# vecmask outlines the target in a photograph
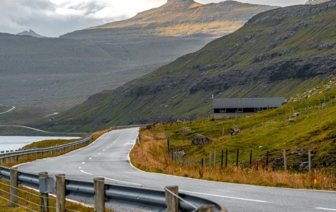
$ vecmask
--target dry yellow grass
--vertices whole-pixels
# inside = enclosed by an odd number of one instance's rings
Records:
[[[26,188],[22,186],[19,186],[18,195],[19,196],[18,203],[19,206],[15,207],[16,206],[11,206],[8,200],[9,198],[9,190],[10,192],[9,182],[0,179],[0,212],[24,212],[39,211],[39,207],[38,205],[40,200],[39,193],[31,189]],[[92,212],[95,210],[91,207],[87,206],[73,202],[67,200],[66,205],[66,209],[70,211]],[[52,212],[56,211],[55,207],[56,203],[55,197],[49,195],[49,211]],[[111,212],[112,210],[106,208],[105,212]]]
[[[111,129],[105,129],[107,130],[98,131],[93,133],[92,136],[92,140],[91,138],[90,143],[93,142],[101,136],[106,133],[111,131]]]
[[[168,155],[167,146],[165,136],[161,125],[157,124],[150,129],[143,128],[140,130],[141,144],[136,144],[130,154],[132,164],[138,168],[146,171],[153,172],[162,173],[193,178],[216,181],[258,185],[279,187],[298,188],[324,189],[335,190],[336,186],[336,181],[331,172],[329,173],[325,170],[316,172],[317,184],[314,184],[314,172],[300,172],[264,170],[262,169],[256,170],[249,168],[244,168],[232,166],[225,168],[216,167],[216,168],[203,167],[200,165],[193,165],[189,166],[183,165],[179,162],[171,160]]]

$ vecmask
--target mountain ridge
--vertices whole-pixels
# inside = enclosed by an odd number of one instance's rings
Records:
[[[5,74],[0,79],[0,102],[9,105],[27,107],[29,111],[36,110],[40,112],[46,110],[45,115],[57,112],[62,112],[85,101],[89,96],[102,91],[113,89],[131,80],[144,75],[172,61],[181,56],[198,50],[214,39],[221,35],[235,30],[242,26],[249,18],[260,12],[275,8],[269,6],[244,4],[234,2],[215,4],[209,4],[206,11],[201,12],[199,4],[188,1],[181,4],[189,9],[175,11],[166,8],[165,12],[155,8],[141,13],[137,18],[145,18],[143,22],[137,22],[133,19],[111,23],[120,27],[118,28],[80,30],[64,35],[58,38],[43,38],[39,39],[28,36],[7,36],[1,35],[0,44],[0,59],[1,65],[0,72]],[[171,1],[167,4],[172,8],[177,5]],[[128,26],[129,23],[136,23],[137,25]],[[179,17],[171,22],[172,17]],[[8,120],[15,122],[13,118]]]
[[[161,6],[150,10],[138,13],[137,15],[127,20],[109,23],[99,26],[89,28],[85,30],[104,29],[116,29],[124,27],[138,27],[139,25],[147,27],[152,31],[150,33],[161,36],[182,36],[194,34],[195,32],[200,33],[209,34],[213,36],[222,36],[235,30],[243,25],[255,11],[262,12],[271,9],[275,9],[279,7],[243,3],[235,1],[225,1],[217,3],[201,4],[191,0],[172,0]],[[182,28],[186,26],[189,26],[187,31]],[[169,26],[174,25],[173,29]]]
[[[41,35],[40,35],[37,33],[30,29],[27,31],[26,30],[22,32],[15,34],[17,35],[26,36],[24,35],[29,36],[40,38],[45,37]]]
[[[161,120],[170,121],[178,119],[188,119],[208,115],[212,112],[211,104],[213,96],[217,98],[263,97],[282,96],[288,97],[313,86],[336,74],[336,42],[334,17],[336,13],[336,1],[315,5],[303,5],[277,9],[264,12],[253,17],[241,28],[235,32],[211,42],[200,50],[183,56],[151,73],[130,82],[112,91],[106,91],[92,96],[84,103],[55,118],[55,120],[39,127],[54,130],[60,130],[66,126],[69,131],[82,130],[88,131],[105,128],[120,124],[149,123]]]

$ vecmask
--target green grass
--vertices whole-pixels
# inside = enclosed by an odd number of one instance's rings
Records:
[[[207,118],[181,124],[165,124],[165,128],[170,139],[172,148],[179,149],[183,149],[187,151],[186,157],[198,158],[198,162],[202,158],[209,156],[209,152],[217,151],[217,164],[221,159],[220,151],[228,149],[229,153],[229,164],[235,164],[236,158],[236,150],[240,148],[240,164],[249,165],[249,154],[252,149],[254,160],[265,157],[268,150],[270,157],[270,162],[277,158],[282,158],[282,150],[287,150],[288,155],[289,165],[294,166],[298,165],[295,158],[296,156],[289,153],[301,149],[306,154],[308,149],[312,149],[313,154],[315,155],[313,160],[317,167],[321,168],[327,164],[336,164],[336,87],[330,90],[307,99],[304,99],[298,102],[291,102],[277,109],[263,111],[256,114],[221,120],[211,120]],[[197,132],[213,139],[213,143],[201,147],[191,145],[191,139]],[[241,134],[231,137],[229,134],[229,129],[237,125],[241,130]],[[286,120],[292,117],[293,112],[301,112],[301,116],[297,117],[295,123],[287,124]],[[189,132],[180,132],[181,127],[188,127],[192,130]],[[319,108],[324,101],[326,99],[327,108]],[[223,127],[225,131],[224,137],[222,134]],[[310,111],[306,108],[310,105]],[[323,88],[323,84],[319,87]]]
[[[182,142],[176,148],[180,150],[183,149],[187,151],[189,157],[184,157],[183,161],[173,160],[168,156],[167,151],[166,137],[161,124],[155,124],[140,129],[140,137],[141,143],[136,143],[130,154],[131,163],[138,168],[148,172],[163,173],[173,175],[207,180],[225,182],[248,184],[263,186],[268,186],[307,189],[318,189],[335,190],[336,186],[335,175],[336,174],[334,169],[325,169],[316,171],[317,183],[314,183],[314,172],[299,172],[291,170],[290,171],[267,169],[245,167],[241,165],[238,167],[230,164],[225,168],[221,168],[219,164],[215,167],[201,166],[200,159],[194,156],[190,157],[190,155],[195,154],[195,152],[203,152],[207,154],[206,148],[202,146],[195,147],[194,152],[188,150],[188,145],[184,146]]]
[[[93,131],[97,129],[103,129],[117,125],[152,123],[163,120],[192,119],[203,117],[212,113],[212,94],[215,98],[270,97],[290,97],[322,82],[334,74],[333,62],[335,58],[336,45],[326,48],[319,49],[318,47],[327,42],[336,43],[334,15],[336,8],[331,8],[325,11],[323,5],[315,6],[297,6],[277,9],[262,13],[254,17],[240,29],[233,33],[210,42],[203,48],[193,53],[185,55],[147,75],[127,83],[113,91],[105,91],[92,97],[87,101],[71,110],[56,117],[54,121],[46,122],[41,126],[45,129],[50,127],[54,131]],[[271,56],[271,58],[263,57],[260,61],[255,59],[263,55],[271,55],[285,49],[291,50],[287,54]],[[312,14],[308,11],[310,7],[316,7],[321,13]],[[281,17],[281,21],[272,20],[268,17]]]

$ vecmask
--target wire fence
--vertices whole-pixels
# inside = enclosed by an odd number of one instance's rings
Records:
[[[52,195],[48,195],[48,197],[49,205],[47,206],[41,204],[41,195],[39,195],[34,191],[30,189],[22,187],[23,186],[14,187],[10,185],[7,181],[0,179],[0,198],[5,201],[9,205],[2,205],[2,207],[19,207],[28,211],[36,212],[41,211],[41,207],[45,208],[49,208],[48,209],[49,212],[56,212],[56,197]],[[66,208],[66,211],[75,212],[80,212],[80,211],[68,208]],[[17,198],[18,201],[11,201],[11,198]],[[11,189],[15,191],[16,189],[16,192],[11,191]]]

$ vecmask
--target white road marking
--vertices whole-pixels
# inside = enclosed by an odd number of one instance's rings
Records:
[[[98,153],[99,156],[101,153]]]
[[[225,196],[212,194],[202,193],[197,192],[185,191],[181,190],[181,192],[196,194],[209,196],[220,197],[229,199],[233,199],[247,201],[256,202],[263,203],[267,203],[266,201],[260,200],[251,199],[243,198],[235,197]]]
[[[336,209],[326,208],[321,207],[317,207],[316,209],[321,210],[332,211],[336,211]]]
[[[82,162],[82,164],[85,164],[85,162]]]
[[[142,184],[128,182],[126,181],[122,181],[109,178],[108,178],[101,176],[99,177],[101,177],[111,181],[120,182],[125,184],[129,184],[133,185],[142,186]]]
[[[78,168],[81,169],[81,167]]]
[[[93,158],[91,157],[88,159],[91,160]]]
[[[83,173],[89,175],[93,175],[93,174],[86,172],[82,170],[79,170]]]

